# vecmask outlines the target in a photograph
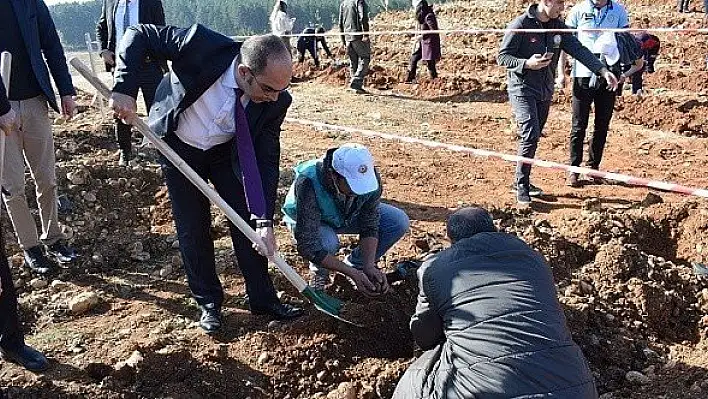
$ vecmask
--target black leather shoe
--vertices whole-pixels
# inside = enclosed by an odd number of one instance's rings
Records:
[[[18,364],[30,371],[35,372],[40,372],[46,370],[49,366],[49,362],[43,354],[27,345],[23,345],[16,350],[7,350],[0,347],[0,357],[4,360]]]
[[[52,264],[46,256],[41,245],[37,245],[28,249],[24,251],[24,260],[26,265],[32,270],[37,273],[42,274],[47,274],[51,272],[53,268]]]
[[[221,327],[222,323],[221,314],[221,310],[216,305],[212,304],[208,304],[200,307],[202,311],[199,323],[200,327],[208,334],[212,334],[218,331]]]
[[[277,320],[288,320],[296,318],[302,316],[304,313],[303,309],[294,306],[289,304],[282,304],[277,302],[264,308],[251,307],[250,309],[252,314],[257,315],[267,315],[272,317]]]

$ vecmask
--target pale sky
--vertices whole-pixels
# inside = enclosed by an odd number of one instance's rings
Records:
[[[49,6],[61,3],[79,2],[88,1],[86,0],[44,0],[47,5]]]

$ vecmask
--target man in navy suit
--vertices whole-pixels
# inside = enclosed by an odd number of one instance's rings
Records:
[[[279,137],[282,123],[292,99],[287,91],[292,73],[292,59],[281,39],[274,35],[254,36],[241,44],[198,24],[186,29],[170,26],[139,25],[128,29],[119,48],[115,75],[116,81],[110,103],[116,114],[124,120],[135,116],[135,100],[139,84],[138,74],[141,63],[146,57],[172,61],[172,70],[159,85],[149,117],[151,128],[205,180],[210,181],[227,203],[256,229],[267,247],[258,249],[261,254],[272,254],[275,249],[273,221],[279,173],[280,146]],[[209,334],[221,328],[221,307],[223,300],[223,290],[215,270],[214,247],[210,234],[210,204],[207,198],[170,163],[163,159],[163,170],[170,195],[180,248],[190,288],[202,311],[200,325]],[[279,302],[267,268],[267,259],[255,250],[247,238],[234,227],[230,226],[235,255],[244,277],[251,313],[267,314],[279,319],[290,319],[301,315],[303,310]]]
[[[55,170],[55,153],[51,122],[48,116],[49,107],[70,119],[75,111],[74,90],[63,50],[52,19],[43,0],[0,0],[0,51],[9,51],[13,57],[8,99],[11,107],[16,116],[18,129],[7,137],[2,186],[5,192],[4,200],[20,246],[24,250],[25,264],[38,273],[47,273],[54,267],[46,257],[47,253],[63,263],[72,261],[76,255],[65,243],[65,236],[58,222],[57,192]],[[30,210],[25,193],[25,174],[26,164],[30,169],[36,185],[36,193],[42,232],[38,235],[35,219]],[[50,73],[61,98],[61,109],[57,103],[50,78]]]
[[[127,28],[138,23],[161,25],[165,25],[165,16],[161,0],[103,0],[102,10],[96,29],[97,37],[101,47],[101,55],[104,61],[107,71],[112,72],[115,65],[115,54],[116,48]],[[152,105],[156,89],[162,78],[163,70],[167,70],[166,63],[154,62],[151,58],[146,58],[145,62],[139,73],[139,80],[146,108],[148,112]],[[116,119],[115,128],[115,136],[120,149],[119,162],[120,166],[126,166],[133,157],[131,142],[131,127]]]

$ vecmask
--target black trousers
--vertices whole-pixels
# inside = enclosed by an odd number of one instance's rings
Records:
[[[163,72],[158,62],[152,62],[145,65],[138,74],[139,83],[139,87],[142,92],[144,102],[148,113],[154,101],[156,90],[163,76]],[[131,126],[123,123],[117,117],[115,120],[115,137],[120,149],[130,151],[131,149]]]
[[[17,306],[17,297],[9,266],[6,255],[4,238],[0,236],[0,280],[2,284],[2,292],[0,295],[0,347],[7,349],[12,349],[20,347],[24,344],[24,335],[20,327]]]
[[[677,0],[677,8],[679,12],[683,12],[684,11],[689,12],[690,0]]]
[[[214,304],[220,308],[224,297],[223,290],[215,269],[214,245],[210,229],[211,225],[210,202],[183,174],[163,157],[161,163],[172,205],[173,216],[175,221],[181,253],[187,276],[189,286],[196,300],[201,305]],[[171,134],[164,139],[174,151],[206,181],[211,182],[221,197],[246,221],[250,221],[250,214],[247,208],[243,186],[233,170],[231,151],[234,145],[233,140],[204,151],[193,147],[183,142],[175,135]],[[243,275],[251,308],[264,308],[278,301],[272,281],[268,273],[267,260],[253,249],[251,243],[234,225],[230,224],[230,231],[236,259]],[[255,220],[249,223],[255,228]]]
[[[594,132],[589,145],[587,166],[594,169],[598,169],[601,161],[604,149],[616,99],[616,92],[607,90],[604,80],[599,88],[588,88],[589,78],[574,78],[572,102],[572,126],[570,138],[570,165],[575,166],[580,166],[583,159],[583,146],[588,125],[591,106],[595,105]]]
[[[300,40],[297,42],[298,60],[300,63],[304,62],[305,53],[308,52],[310,53],[313,59],[316,66],[319,67],[320,63],[319,62],[316,46],[316,42],[313,40],[310,41],[306,40]]]
[[[408,71],[407,81],[411,81],[416,78],[417,70],[417,66],[418,62],[422,60],[422,47],[421,42],[419,39],[415,44],[410,60]],[[426,62],[429,73],[431,78],[436,78],[438,75],[436,69],[436,60],[428,60]]]

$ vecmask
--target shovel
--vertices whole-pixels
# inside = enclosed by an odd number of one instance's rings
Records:
[[[213,203],[222,210],[230,221],[252,242],[264,248],[261,238],[256,233],[220,196],[214,189],[210,186],[161,139],[156,135],[142,119],[137,116],[131,120],[126,122],[134,126],[141,133]],[[309,300],[321,311],[344,322],[355,325],[356,324],[341,318],[339,314],[343,305],[342,301],[332,297],[319,290],[309,287],[305,280],[277,253],[268,258],[301,294]],[[79,73],[107,99],[111,97],[111,90],[102,83],[78,58],[74,57],[69,62]]]

